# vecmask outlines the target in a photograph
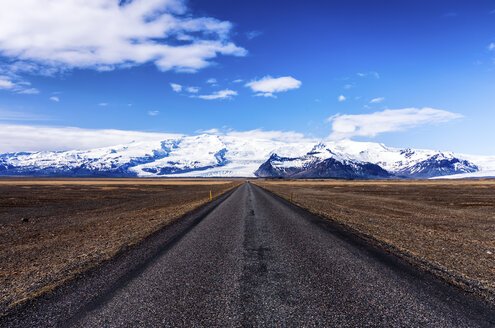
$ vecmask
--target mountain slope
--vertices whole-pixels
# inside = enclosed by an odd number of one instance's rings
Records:
[[[0,176],[93,176],[122,177],[248,177],[254,176],[307,178],[318,177],[353,178],[426,178],[459,174],[474,174],[495,169],[495,157],[458,155],[452,153],[427,150],[389,148],[382,144],[347,140],[319,143],[306,139],[295,142],[272,139],[254,138],[242,136],[202,134],[195,136],[179,136],[174,138],[149,142],[135,142],[117,146],[86,150],[77,150],[50,152],[29,152],[0,154]]]

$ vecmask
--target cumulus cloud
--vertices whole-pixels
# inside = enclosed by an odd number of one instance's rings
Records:
[[[446,122],[458,118],[462,117],[462,115],[442,110],[430,108],[406,108],[404,109],[389,109],[382,111],[369,114],[347,115],[342,115],[338,114],[333,116],[328,119],[332,124],[332,132],[329,138],[336,139],[349,138],[358,136],[363,137],[374,137],[381,133],[399,131],[425,124],[430,124]]]
[[[195,71],[209,65],[212,59],[220,55],[245,56],[247,51],[233,43],[229,36],[232,26],[230,22],[208,17],[192,17],[187,8],[184,0],[136,0],[132,1],[100,0],[83,1],[77,0],[17,0],[0,2],[0,53],[18,66],[30,71],[57,70],[76,68],[90,68],[103,71],[153,62],[160,70]]]
[[[148,115],[152,116],[156,116],[159,115],[159,111],[157,110],[150,110],[149,112],[148,110]]]
[[[60,98],[56,96],[53,96],[49,98],[51,100],[55,102],[59,102],[60,100]]]
[[[345,101],[346,99],[346,97],[345,96],[341,94],[341,95],[338,96],[338,101],[341,102]]]
[[[199,98],[208,100],[223,99],[229,99],[233,97],[231,96],[236,96],[238,93],[235,91],[228,89],[223,90],[217,91],[209,95],[202,95],[196,96]]]
[[[112,146],[127,143],[134,141],[153,141],[176,137],[180,137],[182,135],[174,134],[143,132],[108,129],[85,129],[74,127],[56,127],[29,125],[7,124],[0,124],[0,153],[24,151],[50,151],[80,149],[89,149],[108,146]],[[0,118],[3,116],[0,111]]]
[[[385,100],[385,98],[383,97],[377,97],[372,99],[371,98],[370,103],[379,103]]]
[[[274,78],[270,76],[266,76],[259,80],[254,80],[244,85],[250,88],[255,92],[257,96],[273,97],[273,94],[279,92],[284,92],[292,89],[296,89],[301,86],[302,82],[297,80],[292,77],[288,76],[284,77]]]
[[[173,90],[173,91],[177,92],[181,92],[182,90],[182,86],[178,84],[174,83],[170,83],[170,85]]]

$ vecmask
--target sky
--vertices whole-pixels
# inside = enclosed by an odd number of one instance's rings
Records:
[[[247,1],[209,0],[116,0],[17,0],[0,2],[0,151],[55,150],[101,146],[170,134],[229,133],[257,130],[260,134],[323,140],[349,139],[378,142],[394,147],[423,148],[495,156],[495,2],[491,1],[362,0],[330,1],[251,0]]]

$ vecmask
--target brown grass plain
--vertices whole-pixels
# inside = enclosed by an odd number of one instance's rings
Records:
[[[113,256],[123,249],[136,243],[190,211],[208,202],[210,190],[215,198],[238,185],[244,180],[228,179],[52,179],[5,178],[0,180],[0,315],[10,307],[52,289],[78,273],[86,270]]]
[[[495,180],[485,179],[472,180],[285,180],[255,180],[254,183],[288,200],[292,197],[295,204],[329,220],[337,223],[366,239],[458,286],[480,295],[492,303],[495,298]]]

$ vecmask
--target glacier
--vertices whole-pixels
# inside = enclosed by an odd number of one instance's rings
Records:
[[[163,140],[135,142],[116,146],[85,150],[22,152],[0,154],[0,176],[64,176],[87,177],[253,177],[257,176],[307,178],[319,177],[352,178],[362,179],[371,178],[414,178],[459,177],[484,177],[483,172],[493,175],[495,168],[495,156],[477,156],[430,150],[388,147],[380,143],[346,140],[318,142],[310,139],[286,140],[229,135],[205,134],[193,136],[177,136]]]

